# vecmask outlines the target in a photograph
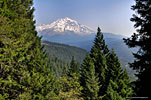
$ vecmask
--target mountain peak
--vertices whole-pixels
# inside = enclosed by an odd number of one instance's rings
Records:
[[[61,19],[68,20],[74,20],[68,17],[66,17]]]
[[[52,30],[50,31],[62,33],[67,32],[73,32],[80,35],[84,35],[93,33],[94,31],[90,28],[77,22],[77,21],[72,19],[68,17],[64,17],[66,18],[61,18],[55,21],[50,24],[44,25],[40,25],[36,27],[37,31]]]

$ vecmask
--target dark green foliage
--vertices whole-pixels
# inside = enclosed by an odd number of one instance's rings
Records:
[[[95,40],[94,39],[94,44],[92,48],[90,53],[90,57],[92,58],[95,68],[95,73],[98,75],[100,84],[99,85],[103,86],[101,87],[99,92],[99,96],[104,96],[106,91],[107,86],[106,85],[108,84],[105,84],[106,80],[106,73],[108,69],[107,68],[106,62],[106,58],[105,58],[108,54],[109,51],[105,43],[105,40],[103,38],[103,33],[102,35],[101,30],[99,27],[98,30]]]
[[[87,55],[82,66],[81,73],[80,81],[82,86],[83,86],[83,89],[82,94],[85,100],[99,100],[100,97],[98,96],[99,88],[100,90],[99,80],[95,72],[95,68],[92,58],[88,55]]]
[[[51,55],[47,55],[49,56],[48,64],[49,62],[51,70],[57,78],[61,78],[60,77],[68,74],[70,64],[60,60],[58,58],[50,56]]]
[[[42,43],[45,47],[45,49],[49,55],[54,56],[52,57],[57,57],[58,59],[68,63],[70,63],[73,56],[76,58],[77,62],[77,63],[81,64],[87,52],[86,50],[76,47],[72,46],[70,46],[63,44],[56,43],[45,41],[42,42]]]
[[[112,49],[112,52],[108,55],[107,60],[108,71],[107,76],[107,81],[106,81],[107,83],[105,84],[109,84],[107,88],[107,93],[105,97],[105,100],[125,100],[125,98],[131,96],[132,94],[132,88],[130,86],[130,80],[127,74],[126,70],[124,71],[123,72],[118,58]]]
[[[45,41],[41,43],[43,44],[41,45],[44,45],[44,47],[50,58],[49,62],[51,63],[51,66],[50,66],[55,74],[58,78],[62,76],[63,75],[69,74],[70,70],[72,73],[71,69],[73,69],[75,72],[80,73],[78,72],[81,66],[81,62],[82,63],[86,53],[87,53],[87,51],[83,49],[76,47],[66,45],[62,44],[56,43]],[[72,68],[69,67],[74,67],[74,69]],[[74,61],[75,58],[76,61]],[[74,56],[74,59],[73,58]]]
[[[98,26],[98,29],[97,34],[95,38],[93,47],[91,49],[91,56],[94,57],[95,57],[95,54],[93,53],[100,53],[100,52],[104,54],[106,56],[108,54],[109,50],[106,44],[105,43],[104,37],[102,32],[101,31],[101,30]]]
[[[47,63],[46,53],[44,52],[42,47],[41,44],[41,38],[37,36],[37,32],[35,30],[35,25],[34,27],[35,22],[33,20],[33,13],[34,9],[30,6],[32,6],[32,0],[1,0],[0,3],[1,8],[0,9],[0,98],[5,99],[27,100],[36,99],[44,99],[55,98],[57,97],[55,93],[53,92],[55,88],[55,79],[53,75],[52,75]]]
[[[108,80],[113,80],[114,81],[118,80],[122,72],[122,70],[120,62],[114,51],[112,50],[108,55],[107,59],[108,73],[107,74]]]
[[[70,66],[68,69],[68,70],[67,74],[64,74],[60,79],[60,84],[61,88],[59,90],[59,96],[61,99],[62,100],[83,100],[83,98],[81,96],[81,92],[82,88],[79,82],[79,67],[74,56],[73,56],[71,61]]]
[[[78,65],[74,56],[73,56],[70,64],[69,73],[77,73],[78,74],[79,73],[79,69],[80,69]]]
[[[50,65],[50,67],[52,71],[57,78],[59,78],[65,75],[69,75],[71,73],[75,73],[79,74],[79,72],[81,65],[77,63],[75,57],[73,56],[70,63],[68,63],[64,61],[58,59],[58,58],[50,56],[52,55],[47,55],[49,56],[49,61],[48,62]]]
[[[122,97],[123,98],[127,97],[131,97],[133,95],[133,91],[131,87],[130,80],[126,70],[124,70],[121,74],[121,76],[120,76],[118,81],[120,82],[117,82],[119,87],[118,92]]]
[[[116,83],[111,80],[110,79],[109,84],[107,90],[106,97],[105,95],[105,100],[125,100],[125,98],[122,98],[116,90],[118,89],[118,87]]]
[[[76,73],[73,73],[69,76],[71,77],[63,76],[60,78],[61,89],[60,87],[59,91],[59,96],[61,100],[84,100],[82,96],[81,98],[82,91],[81,93],[82,87],[80,86],[79,79],[80,78],[78,78]]]
[[[133,10],[137,13],[133,15],[133,18],[131,18],[131,21],[135,22],[134,28],[135,26],[137,33],[135,33],[130,37],[132,38],[124,39],[126,44],[131,48],[136,47],[140,48],[139,49],[137,53],[134,53],[135,61],[129,65],[135,70],[137,70],[138,74],[136,75],[138,78],[138,79],[135,84],[135,91],[138,97],[139,96],[151,96],[151,91],[150,93],[151,87],[151,81],[148,81],[148,76],[151,76],[151,30],[150,32],[151,24],[151,0],[136,0],[136,4],[132,6],[132,10]]]
[[[103,38],[103,34],[101,32],[100,28],[98,28],[98,32],[95,39],[94,45],[91,50],[90,55],[90,57],[88,54],[84,61],[83,65],[81,69],[81,73],[80,80],[82,87],[83,85],[83,90],[82,92],[85,99],[94,100],[101,100],[99,99],[108,100],[124,100],[126,97],[131,96],[132,92],[132,90],[130,86],[129,87],[130,82],[127,72],[122,70],[118,57],[116,55],[113,50],[110,53],[107,47]]]

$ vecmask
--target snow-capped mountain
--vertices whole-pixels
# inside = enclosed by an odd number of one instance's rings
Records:
[[[50,24],[45,25],[45,24],[37,26],[36,28],[38,32],[43,33],[48,35],[48,33],[51,34],[51,33],[54,34],[53,32],[60,33],[60,34],[64,34],[66,32],[75,32],[73,33],[81,35],[85,35],[90,34],[95,32],[90,28],[87,26],[81,24],[74,20],[70,18],[66,17],[67,18],[62,18],[55,21]]]

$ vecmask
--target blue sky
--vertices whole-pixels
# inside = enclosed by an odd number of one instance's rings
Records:
[[[59,18],[69,17],[73,19],[78,21],[80,23],[88,26],[96,30],[98,26],[101,27],[102,31],[105,32],[113,33],[122,35],[129,36],[134,32],[133,24],[130,20],[131,17],[134,12],[131,10],[131,6],[134,4],[134,0],[34,0],[34,6],[36,9],[35,13],[34,13],[36,21],[36,25],[43,24],[49,24]]]

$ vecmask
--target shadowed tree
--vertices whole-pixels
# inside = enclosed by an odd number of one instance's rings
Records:
[[[133,54],[135,58],[134,62],[130,64],[130,68],[131,67],[139,73],[135,75],[139,78],[138,79],[135,83],[135,91],[137,96],[147,96],[151,97],[151,91],[150,93],[151,87],[151,81],[149,81],[148,77],[151,76],[151,29],[151,0],[135,0],[136,4],[132,6],[132,10],[134,10],[136,12],[131,19],[132,22],[135,22],[134,28],[135,26],[137,33],[134,33],[130,38],[126,39],[124,39],[126,44],[131,48],[135,47],[139,49],[137,53],[133,53]]]

